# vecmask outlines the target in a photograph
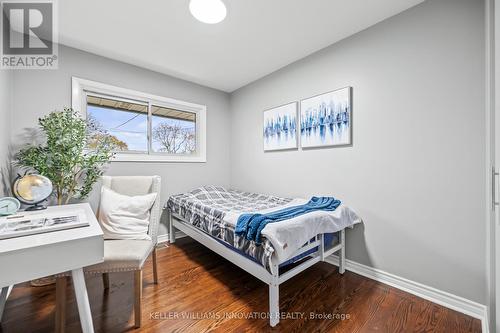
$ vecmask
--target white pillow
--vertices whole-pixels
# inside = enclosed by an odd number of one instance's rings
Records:
[[[140,196],[131,196],[123,195],[103,186],[101,190],[101,195],[99,213],[98,219],[102,228],[104,235],[104,239],[122,239],[151,240],[150,236],[147,234],[148,230],[150,215],[150,210],[156,199],[157,193],[153,193]]]

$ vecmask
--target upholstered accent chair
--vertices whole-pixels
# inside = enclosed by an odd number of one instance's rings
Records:
[[[102,274],[104,289],[109,289],[109,273],[129,271],[134,272],[134,306],[135,328],[141,327],[142,289],[142,269],[147,258],[152,254],[153,266],[154,283],[158,284],[158,278],[156,254],[157,236],[160,217],[160,194],[161,180],[160,176],[126,176],[114,177],[104,176],[102,179],[102,185],[120,194],[131,196],[143,195],[151,193],[157,193],[156,199],[151,209],[149,229],[148,233],[152,240],[104,240],[104,261],[98,264],[86,267],[84,269],[85,274]],[[64,331],[65,323],[65,311],[67,278],[68,274],[57,275],[56,284],[56,331],[60,332]]]

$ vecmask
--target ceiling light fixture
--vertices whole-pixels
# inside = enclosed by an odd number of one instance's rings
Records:
[[[225,4],[220,0],[190,0],[189,9],[192,15],[198,20],[204,23],[211,24],[215,24],[223,21],[227,14],[227,10]]]

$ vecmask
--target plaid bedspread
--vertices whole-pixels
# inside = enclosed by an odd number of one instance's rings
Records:
[[[253,212],[281,206],[289,203],[292,199],[234,190],[228,190],[222,187],[212,186],[204,186],[187,193],[171,196],[164,207],[202,231],[237,249],[253,259],[269,270],[271,256],[275,252],[269,240],[264,239],[261,245],[257,246],[253,241],[248,240],[244,237],[240,237],[235,234],[233,225],[227,224],[224,220],[225,215],[229,212],[243,213],[244,212]]]

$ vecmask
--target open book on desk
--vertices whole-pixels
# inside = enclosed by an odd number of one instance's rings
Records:
[[[48,211],[40,212],[21,212],[15,215],[0,218],[0,240],[4,239],[24,236],[63,230],[74,228],[89,226],[85,213],[82,209],[69,212],[52,212]]]

